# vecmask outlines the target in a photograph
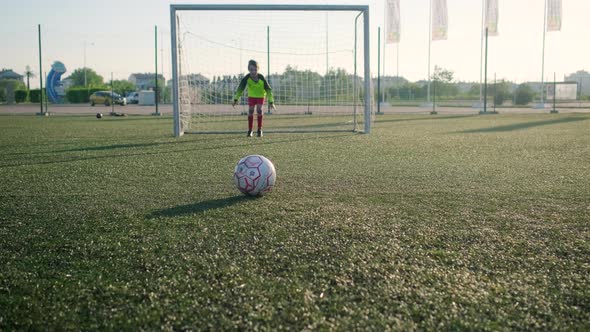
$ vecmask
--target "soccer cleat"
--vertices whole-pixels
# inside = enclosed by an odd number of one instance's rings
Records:
[[[261,129],[258,129],[257,133],[257,137],[262,137],[263,135],[263,133]]]
[[[247,137],[252,137],[253,135],[253,134],[252,130],[248,130],[247,135]]]

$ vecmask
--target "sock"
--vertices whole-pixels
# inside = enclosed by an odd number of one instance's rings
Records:
[[[258,114],[257,121],[259,131],[260,130],[262,129],[263,121],[263,116],[262,114]]]
[[[253,115],[248,115],[248,129],[251,131],[253,127]]]

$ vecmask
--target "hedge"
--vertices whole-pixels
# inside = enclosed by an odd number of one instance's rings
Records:
[[[40,101],[40,90],[38,89],[33,89],[29,91],[29,97],[31,102],[34,103],[39,103]]]
[[[87,88],[82,87],[80,88],[71,88],[67,90],[66,95],[67,100],[71,103],[88,103],[89,101],[89,96],[93,93],[99,91],[107,90],[109,89],[105,87],[95,88],[91,88],[87,89]]]
[[[27,90],[16,90],[14,95],[16,104],[17,103],[22,103],[26,101],[27,94]]]

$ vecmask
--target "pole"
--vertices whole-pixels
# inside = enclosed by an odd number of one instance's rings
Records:
[[[267,27],[267,67],[268,72],[269,84],[270,84],[270,60],[270,29],[268,25]],[[270,103],[268,103],[267,108],[268,108],[267,113],[270,114],[271,114],[271,110]],[[241,48],[240,51],[241,53]]]
[[[90,100],[89,99],[89,87],[87,81],[87,51],[88,43],[85,39],[84,44],[84,66],[83,70],[84,74],[84,85],[86,89],[87,94],[86,95],[86,101]],[[90,46],[94,45],[93,41],[92,43],[91,41]]]
[[[556,74],[554,71],[553,89],[553,111],[552,109],[551,113],[558,113],[558,111],[556,109],[556,96],[557,92],[556,87]]]
[[[326,60],[326,73],[328,73],[329,69],[329,58],[328,54],[329,48],[329,29],[328,31],[329,24],[328,20],[329,20],[328,12],[326,12],[326,42],[325,46]]]
[[[430,101],[430,91],[431,79],[430,75],[431,57],[431,47],[432,35],[431,37],[432,31],[432,0],[430,0],[430,4],[429,9],[430,12],[429,17],[429,34],[428,55],[428,75],[427,96],[427,103],[431,102]]]
[[[484,105],[483,112],[486,113],[487,111],[487,75],[488,55],[488,29],[486,26],[485,33],[485,55],[484,76],[484,97],[483,101]]]
[[[42,25],[38,24],[38,34],[39,54],[39,68],[40,88],[40,111],[39,115],[45,115],[45,113],[43,107],[43,80],[42,59],[42,52],[41,31],[41,26]]]
[[[170,9],[171,45],[171,57],[172,91],[173,113],[174,132],[174,136],[177,137],[184,135],[184,128],[183,128],[180,116],[179,99],[179,69],[176,31],[179,23],[175,10],[172,6]]]
[[[580,84],[578,86],[578,101],[580,102],[580,106],[582,106],[582,75],[581,75],[577,77],[580,80]]]
[[[435,115],[437,114],[436,107],[436,85],[437,79],[433,80],[433,99],[431,115]]]
[[[357,131],[357,99],[358,95],[357,88],[357,21],[362,12],[355,17],[354,38],[354,65],[353,88],[353,131]]]
[[[371,99],[372,97],[370,91],[371,91],[370,86],[371,81],[370,70],[371,70],[370,63],[370,25],[369,10],[367,9],[363,12],[364,34],[364,77],[365,92],[364,125],[364,134],[370,134],[371,130]]]
[[[542,64],[541,85],[541,107],[544,108],[545,99],[544,94],[545,94],[544,83],[544,74],[545,52],[545,42],[546,38],[547,10],[547,0],[545,0],[544,11],[544,16],[543,33],[542,60]]]
[[[479,107],[481,107],[482,101],[483,85],[482,87],[483,66],[483,53],[484,33],[485,11],[485,6],[486,0],[482,0],[482,12],[481,27],[481,31],[480,52],[480,79],[479,84],[480,82],[479,91],[479,99],[480,103]]]
[[[45,91],[44,95],[45,111],[46,116],[48,113],[48,102],[47,91]],[[47,77],[47,73],[46,72],[44,73],[45,77]],[[46,90],[46,89],[47,88],[43,89]]]
[[[159,102],[158,75],[158,47],[157,28],[157,24],[155,27],[154,40],[155,38],[155,53],[154,51],[155,57],[155,112],[153,115],[159,116],[160,115],[159,110]]]
[[[400,79],[399,72],[399,63],[400,53],[399,46],[400,42],[398,40],[397,47],[397,56],[396,73],[397,81],[398,85],[397,94],[398,99],[401,99],[400,94],[400,89],[399,85],[401,81]]]
[[[496,73],[494,73],[494,86],[493,103],[493,112],[496,113],[496,100],[497,88]]]
[[[553,97],[553,110],[555,113],[556,109],[556,93],[557,95],[556,86],[556,74],[554,71],[554,79],[553,86],[554,84]]]
[[[387,27],[387,14],[386,1],[384,1],[384,11],[383,9],[384,16],[384,20],[383,25],[384,29],[383,48],[383,70],[382,72],[384,79],[386,75],[386,58],[385,60],[387,41],[386,35]],[[385,103],[386,101],[386,89],[384,88],[382,92],[382,102]]]
[[[329,75],[328,77],[329,69],[329,57],[328,53],[329,49],[329,18],[328,13],[327,11],[325,15],[326,23],[325,29],[326,39],[325,48],[326,60],[325,58],[326,63],[325,82],[325,106],[328,106],[329,84]]]
[[[86,61],[87,43],[88,42],[84,41],[84,69],[83,67],[84,73],[84,85],[86,89],[87,95],[87,99],[89,99],[89,91],[87,83],[87,76]]]
[[[84,86],[87,87],[87,78],[86,61],[86,51],[87,43],[88,42],[84,41],[84,74]]]
[[[160,34],[160,59],[161,69],[160,71],[163,76],[164,74],[164,57],[163,40],[163,31],[161,31]]]
[[[378,58],[377,79],[377,114],[382,114],[380,109],[381,103],[381,87],[380,83],[381,79],[380,73],[381,63],[381,29],[382,28],[378,27]]]
[[[242,54],[242,40],[240,37],[239,42],[239,62],[238,77],[239,80],[240,76],[239,74],[242,72],[243,59]],[[269,66],[269,71],[270,69],[270,64]],[[270,72],[267,74],[270,75]],[[267,47],[268,49],[268,44]],[[268,32],[267,33],[268,35]],[[269,78],[270,80],[270,77]]]
[[[111,115],[113,115],[115,114],[114,109],[114,96],[113,79],[113,72],[111,72]]]

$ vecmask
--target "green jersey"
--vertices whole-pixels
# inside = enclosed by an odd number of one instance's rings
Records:
[[[238,100],[242,95],[246,87],[248,88],[248,96],[256,98],[263,98],[267,97],[269,103],[273,103],[274,100],[271,87],[262,75],[258,73],[258,80],[253,80],[250,76],[250,74],[246,74],[241,81],[238,87],[234,100]]]

